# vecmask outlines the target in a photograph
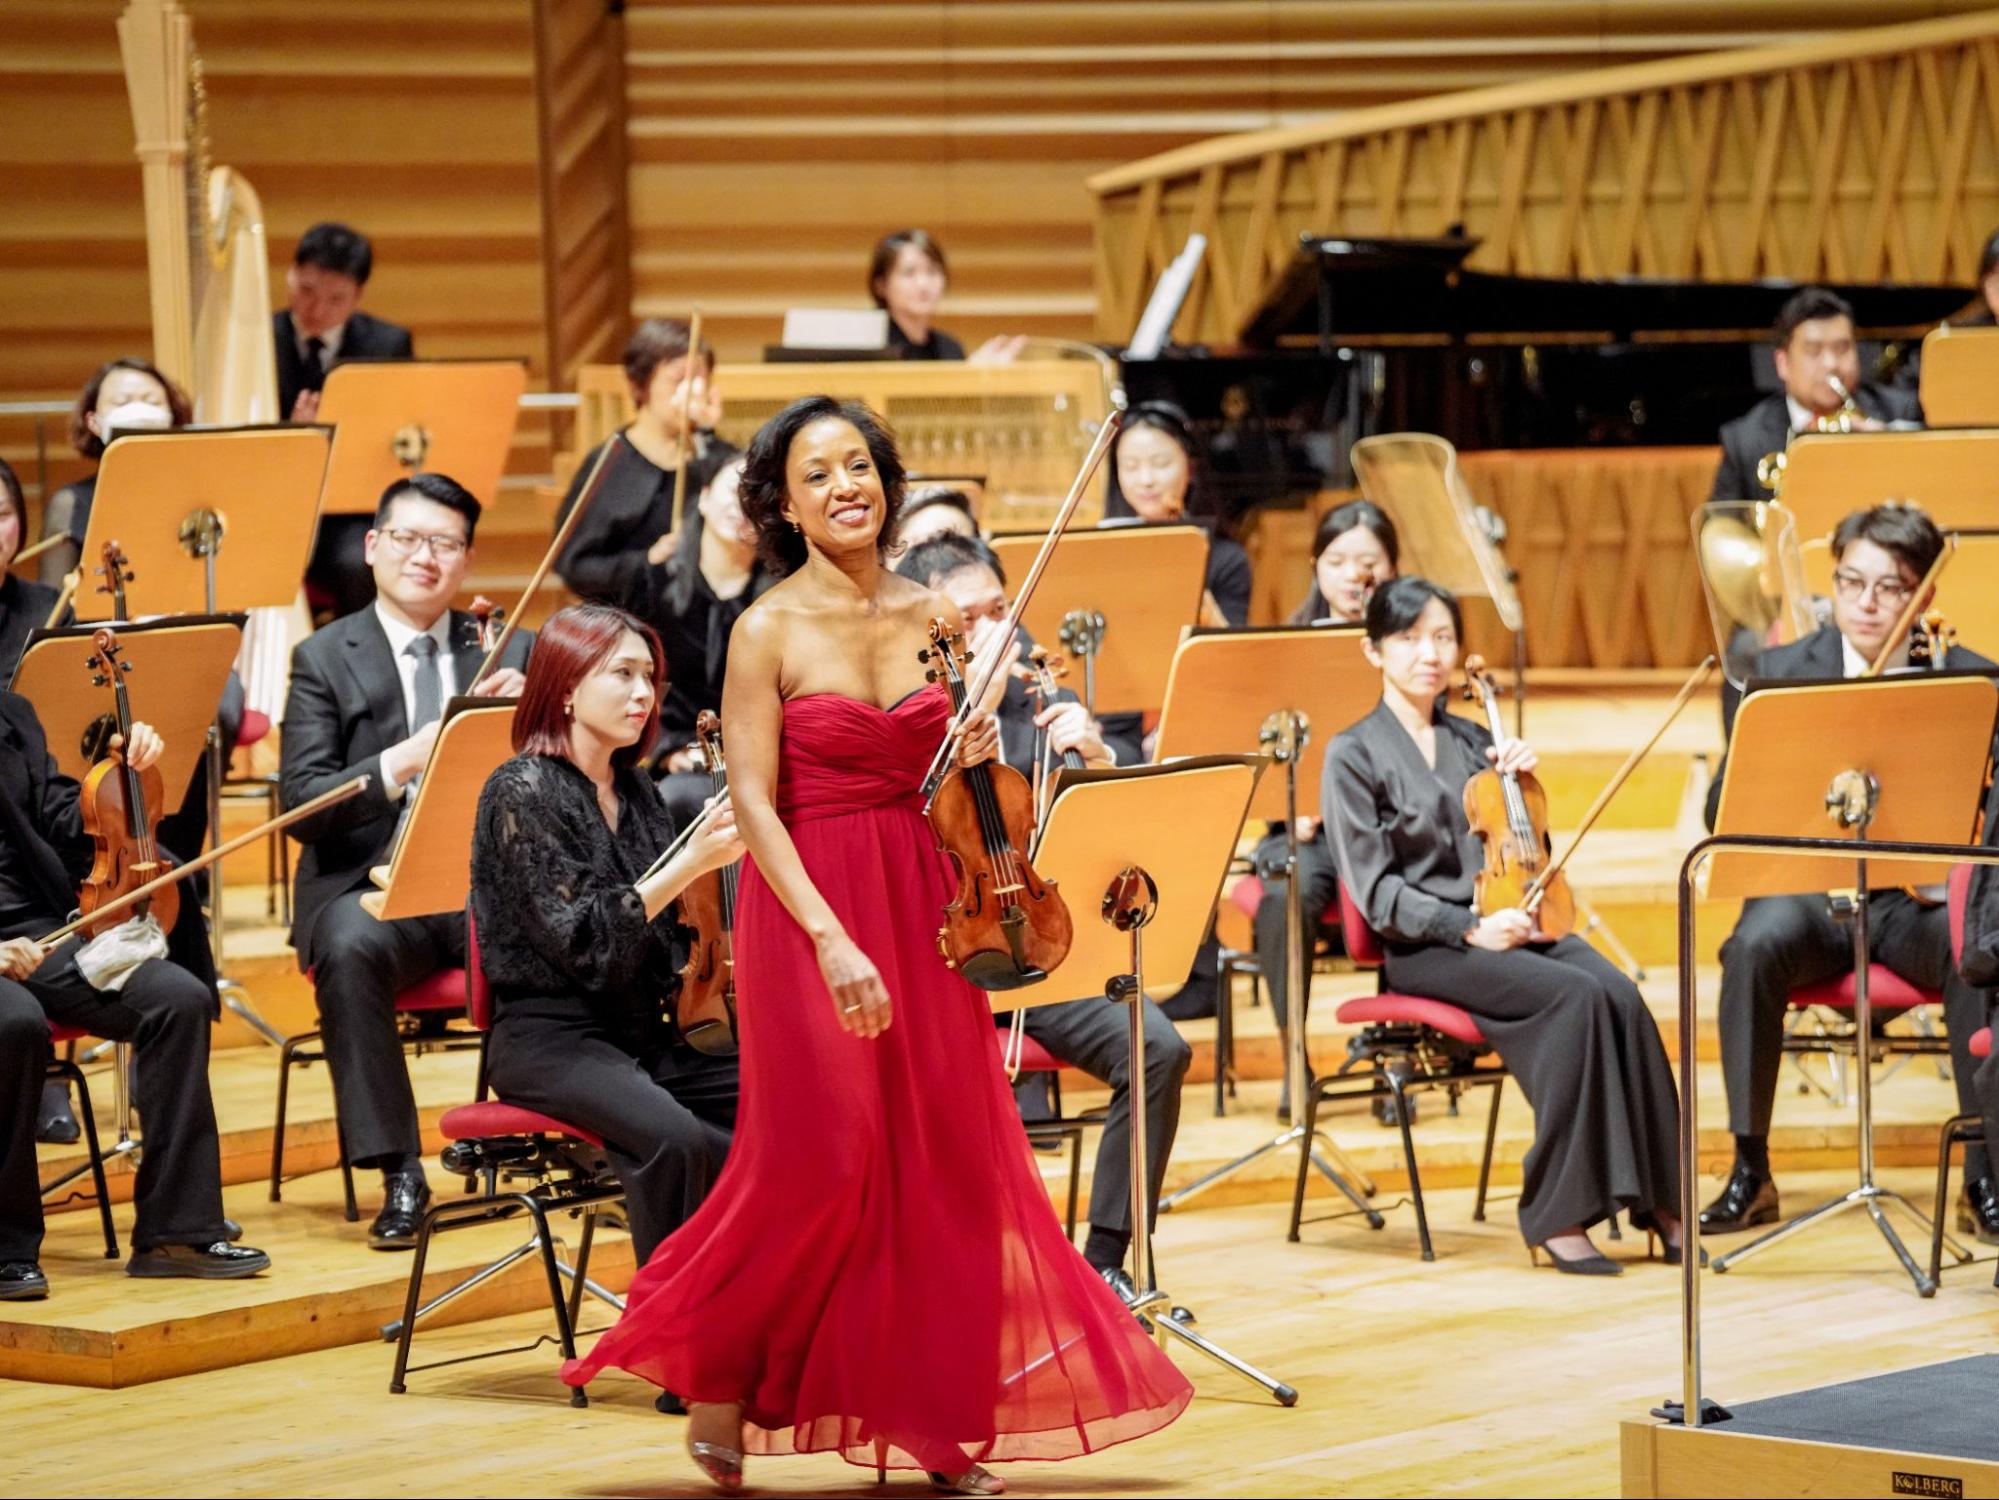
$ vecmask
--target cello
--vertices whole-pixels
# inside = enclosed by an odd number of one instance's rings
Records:
[[[738,889],[738,866],[733,863],[698,877],[678,898],[679,921],[694,932],[689,959],[680,972],[681,986],[675,1004],[675,1019],[682,1037],[698,1051],[715,1056],[732,1055],[737,1051],[733,937]],[[696,720],[696,734],[716,795],[728,790],[720,720],[711,710],[702,710]]]
[[[94,937],[127,919],[123,908],[99,922],[87,921],[96,911],[134,892],[168,871],[156,840],[157,821],[166,807],[163,782],[157,765],[135,772],[122,754],[113,753],[93,766],[82,787],[82,815],[85,830],[94,841],[93,866],[79,892],[78,910],[86,920],[84,930]],[[132,670],[112,629],[102,628],[93,633],[94,655],[87,659],[95,686],[111,688],[114,703],[113,722],[123,745],[131,744],[133,721],[125,678]],[[179,886],[169,884],[136,905],[138,914],[151,913],[162,928],[171,929],[179,914]]]
[[[959,885],[945,908],[937,942],[944,963],[980,989],[1002,992],[1040,982],[1067,956],[1073,937],[1071,917],[1054,884],[1042,881],[1025,854],[1036,823],[1035,795],[1026,777],[1002,762],[989,761],[972,766],[950,766],[937,784],[927,812],[938,849],[950,857]],[[940,618],[930,624],[931,647],[918,655],[926,665],[926,681],[946,683],[955,711],[962,716],[968,704],[962,636]]]
[[[1484,846],[1484,864],[1476,878],[1475,906],[1482,916],[1513,908],[1532,912],[1538,932],[1553,940],[1571,934],[1575,921],[1574,899],[1565,875],[1553,863],[1546,794],[1532,773],[1494,769],[1480,771],[1467,781],[1462,798],[1469,825]],[[1465,698],[1480,701],[1496,745],[1505,741],[1496,692],[1482,657],[1465,657]]]

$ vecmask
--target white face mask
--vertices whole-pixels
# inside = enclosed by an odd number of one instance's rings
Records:
[[[172,419],[169,411],[148,401],[136,400],[122,403],[99,415],[98,420],[102,436],[108,437],[115,431],[165,430],[171,426]]]

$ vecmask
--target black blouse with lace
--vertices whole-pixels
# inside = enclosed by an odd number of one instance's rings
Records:
[[[637,1051],[671,1038],[670,1005],[687,952],[686,935],[670,907],[649,923],[634,886],[673,838],[673,823],[650,779],[632,769],[619,772],[614,786],[622,804],[615,834],[604,819],[590,778],[566,759],[531,754],[515,756],[492,773],[480,797],[472,849],[472,900],[483,967],[493,990],[497,1022],[512,1014],[592,1019]]]

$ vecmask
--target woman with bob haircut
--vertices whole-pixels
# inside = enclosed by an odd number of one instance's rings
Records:
[[[1486,768],[1531,772],[1537,758],[1522,740],[1495,742],[1485,728],[1441,711],[1439,702],[1457,662],[1463,621],[1454,595],[1428,580],[1408,575],[1376,588],[1367,606],[1363,651],[1382,672],[1383,697],[1375,709],[1328,744],[1322,786],[1342,881],[1385,948],[1385,977],[1392,990],[1449,1002],[1474,1015],[1535,1111],[1535,1140],[1524,1161],[1518,1223],[1531,1251],[1544,1249],[1558,1271],[1615,1276],[1623,1268],[1597,1252],[1586,1231],[1620,1210],[1664,1240],[1667,1264],[1680,1262],[1681,1214],[1676,1147],[1678,1100],[1659,1031],[1635,984],[1579,936],[1551,940],[1518,908],[1481,915],[1472,902],[1484,854],[1463,810],[1465,784]]]
[[[892,436],[867,408],[816,396],[789,405],[755,435],[745,466],[741,500],[769,561],[786,575],[737,622],[723,691],[731,792],[750,857],[741,877],[736,943],[744,1096],[731,1163],[707,1203],[638,1273],[622,1320],[564,1374],[574,1384],[615,1365],[680,1394],[690,1403],[689,1454],[719,1489],[740,1489],[744,1452],[832,1451],[853,1464],[917,1468],[945,1491],[989,1496],[1005,1489],[984,1460],[1068,1458],[1151,1432],[1179,1415],[1191,1388],[1064,1234],[1031,1158],[995,1049],[988,998],[945,967],[937,948],[938,917],[957,884],[921,810],[921,785],[952,714],[946,691],[924,673],[931,619],[963,629],[953,603],[883,565],[905,476]],[[953,752],[960,766],[994,757],[998,726],[985,712],[972,717]]]
[[[646,873],[676,834],[652,780],[636,766],[655,731],[663,671],[661,646],[649,627],[615,607],[582,603],[557,612],[538,635],[512,728],[516,755],[493,772],[480,796],[472,850],[472,906],[482,964],[495,998],[488,1075],[500,1096],[600,1134],[626,1191],[628,1221],[639,1262],[694,1211],[720,1173],[736,1116],[736,1059],[697,1052],[680,1037],[670,1017],[687,946],[671,905],[699,875],[732,863],[743,852],[729,808],[711,805],[702,829],[655,874]]]

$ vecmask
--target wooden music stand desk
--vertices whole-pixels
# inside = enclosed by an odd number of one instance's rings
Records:
[[[1736,717],[1715,828],[1717,836],[1766,836],[1969,845],[1974,837],[1999,709],[1999,684],[1983,674],[1923,675],[1835,683],[1751,688]],[[1872,1009],[1869,996],[1868,892],[1937,881],[1941,869],[1934,861],[1816,855],[1780,848],[1716,850],[1708,867],[1707,895],[1726,897],[1813,895],[1844,886],[1861,894],[1852,911],[1858,1160],[1858,1185],[1712,1262],[1716,1273],[1848,1209],[1863,1207],[1922,1296],[1935,1292],[1935,1282],[1915,1260],[1882,1210],[1899,1206],[1928,1234],[1930,1223],[1899,1194],[1875,1183],[1872,1127]]]
[[[277,426],[177,431],[120,437],[106,448],[80,559],[87,578],[99,564],[105,542],[116,541],[129,562],[128,606],[134,618],[292,605],[309,556],[332,434],[321,426]],[[76,615],[110,618],[111,596],[84,586],[76,592]],[[212,558],[202,539],[211,538]]]
[[[1083,700],[1095,714],[1158,710],[1165,700],[1168,664],[1182,631],[1198,620],[1209,546],[1208,533],[1192,525],[1152,525],[1070,531],[1054,551],[1021,622],[1035,641],[1083,663]],[[1025,577],[1042,542],[1042,533],[996,536],[990,543],[1014,586]],[[1095,650],[1085,649],[1084,637],[1094,636]]]
[[[1940,610],[1963,646],[1999,661],[1999,530],[1959,530],[1957,551],[1938,579],[1933,607]]]
[[[1236,630],[1193,630],[1174,652],[1156,746],[1159,761],[1192,755],[1256,753],[1270,716],[1288,710],[1304,715],[1310,748],[1297,765],[1297,814],[1302,817],[1320,817],[1320,778],[1326,744],[1373,709],[1381,694],[1380,672],[1363,656],[1359,627],[1271,627]],[[1279,821],[1286,817],[1287,790],[1284,776],[1263,779],[1250,816]]]
[[[114,626],[124,661],[132,666],[125,680],[135,720],[154,726],[165,744],[160,769],[171,813],[183,803],[240,644],[244,615],[177,617]],[[93,764],[83,745],[92,726],[111,712],[111,693],[92,684],[95,671],[85,663],[95,652],[93,624],[34,631],[15,673],[10,688],[33,702],[60,772],[81,782]]]
[[[1893,431],[1800,435],[1788,447],[1780,498],[1793,515],[1808,559],[1848,514],[1892,500],[1912,501],[1946,530],[1999,526],[1999,430]]]
[[[1931,428],[1999,427],[1999,328],[1939,326],[1923,339],[1920,375],[1920,397],[1926,424]]]
[[[337,364],[328,374],[316,420],[334,427],[333,449],[320,505],[328,515],[373,514],[387,485],[419,469],[448,475],[486,505],[492,505],[508,457],[527,376],[526,365],[511,360],[366,362]]]
[[[511,738],[516,700],[458,696],[451,701],[387,865],[374,867],[369,876],[380,889],[362,894],[361,906],[381,921],[464,910],[470,893],[470,851],[479,798],[491,773],[514,754]]]

